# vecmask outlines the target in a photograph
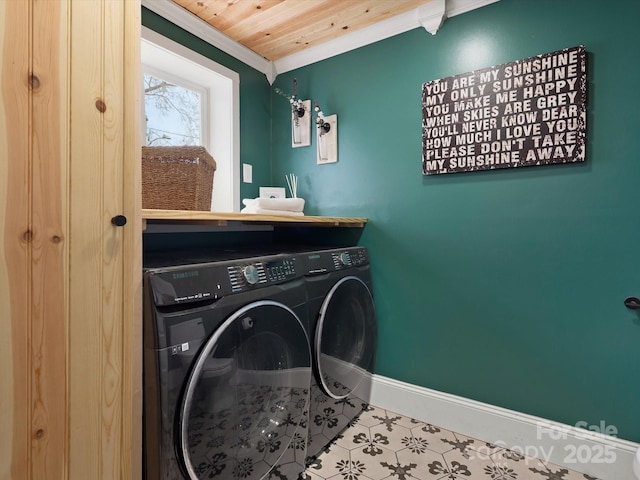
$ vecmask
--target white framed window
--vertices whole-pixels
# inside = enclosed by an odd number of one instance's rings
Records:
[[[142,26],[141,55],[142,62],[143,114],[142,145],[203,145],[216,160],[211,210],[223,212],[240,211],[239,188],[240,184],[239,125],[239,74],[147,28]]]
[[[208,136],[209,125],[208,110],[208,90],[196,83],[188,82],[177,76],[145,66],[143,70],[144,103],[145,115],[145,144],[149,146],[184,145],[209,145]]]

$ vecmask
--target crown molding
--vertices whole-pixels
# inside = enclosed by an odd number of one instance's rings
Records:
[[[420,7],[416,11],[420,25],[433,35],[435,35],[443,23],[446,17],[446,9],[445,0],[432,0],[431,2]]]
[[[246,64],[263,73],[269,78],[273,73],[273,67],[272,62],[259,55],[235,41],[195,15],[179,6],[170,0],[142,0],[142,6],[150,10],[176,25]]]
[[[371,26],[350,33],[272,62],[259,55],[228,37],[198,17],[169,0],[141,0],[143,6],[208,43],[263,73],[271,85],[278,74],[294,70],[405,32],[420,27],[434,35],[446,19],[494,3],[500,0],[434,0],[420,7],[377,23]]]
[[[418,26],[415,11],[409,11],[377,23],[371,26],[363,28],[293,54],[274,61],[275,69],[278,74],[293,70],[367,45],[405,32]]]
[[[405,32],[422,26],[434,35],[445,19],[494,3],[500,0],[434,0],[413,10],[398,15],[364,28],[294,54],[274,61],[276,74],[293,70],[367,45]],[[434,22],[430,19],[440,19]],[[421,23],[424,19],[426,26]]]
[[[451,18],[451,17],[465,13],[499,1],[501,0],[446,0],[446,11],[447,17]]]

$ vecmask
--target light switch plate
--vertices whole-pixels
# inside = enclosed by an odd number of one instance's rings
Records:
[[[246,183],[252,183],[252,165],[250,164],[243,163],[243,182]]]

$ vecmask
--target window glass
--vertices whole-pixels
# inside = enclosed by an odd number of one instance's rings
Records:
[[[146,145],[150,146],[185,145],[202,145],[202,123],[203,97],[202,93],[156,75],[145,73],[144,80],[146,135]]]

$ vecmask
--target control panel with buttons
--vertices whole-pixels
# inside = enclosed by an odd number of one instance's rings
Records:
[[[303,274],[302,269],[296,267],[296,259],[288,255],[273,255],[266,257],[257,257],[243,261],[228,261],[212,263],[204,263],[178,267],[171,267],[154,272],[149,279],[153,287],[155,305],[166,306],[185,303],[208,302],[213,302],[231,293],[237,293],[292,280]]]
[[[313,275],[350,268],[363,266],[369,263],[367,251],[365,248],[357,247],[351,247],[343,250],[333,250],[308,252],[303,255],[304,259],[305,275]]]
[[[282,258],[273,261],[263,262],[258,262],[245,265],[232,265],[227,267],[233,293],[249,287],[258,285],[275,283],[295,278],[296,274],[295,264],[293,260],[288,258]]]

